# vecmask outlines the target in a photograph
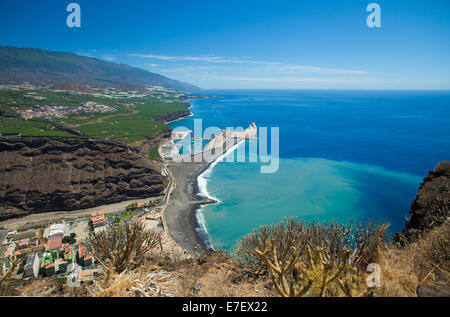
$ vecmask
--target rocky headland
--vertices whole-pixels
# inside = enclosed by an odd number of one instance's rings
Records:
[[[448,221],[450,214],[450,161],[442,161],[437,164],[433,170],[429,172],[429,175],[425,177],[419,188],[418,194],[412,203],[410,210],[410,215],[408,220],[402,233],[398,233],[394,238],[394,241],[404,244],[408,242],[414,241],[421,237],[423,233]]]
[[[188,116],[192,115],[191,114],[190,110],[186,109],[187,110],[183,110],[166,113],[153,117],[157,120],[166,123],[172,121],[177,120],[184,117]],[[186,104],[187,107],[189,107],[189,104]]]

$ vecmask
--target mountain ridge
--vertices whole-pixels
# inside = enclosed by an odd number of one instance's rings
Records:
[[[125,64],[121,64],[102,60],[93,57],[81,56],[71,52],[60,52],[36,48],[22,48],[10,46],[0,46],[0,84],[16,84],[25,82],[54,85],[63,82],[72,82],[78,84],[90,85],[99,87],[114,86],[120,86],[125,84],[144,85],[157,85],[177,90],[189,92],[202,90],[202,89],[193,85],[172,79],[159,74],[150,72],[143,69]]]

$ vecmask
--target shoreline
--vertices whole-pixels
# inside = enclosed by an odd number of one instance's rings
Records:
[[[228,155],[236,150],[246,139],[250,139],[256,135],[256,126],[253,122],[249,128],[242,132],[238,132],[231,135],[222,134],[209,143],[207,149],[199,153],[191,154],[189,162],[170,163],[165,166],[170,170],[176,186],[169,200],[169,202],[164,212],[164,218],[167,225],[167,231],[174,241],[186,251],[195,254],[202,252],[215,251],[206,228],[203,217],[199,217],[200,210],[205,203],[212,200],[219,202],[208,194],[205,186],[204,191],[203,193],[199,185],[199,178],[211,168]],[[206,152],[212,153],[210,162],[205,162],[202,155]],[[177,120],[181,120],[195,115],[191,111],[191,115]],[[234,141],[227,144],[230,137]]]
[[[204,230],[202,224],[198,221],[197,213],[202,206],[209,201],[208,197],[199,198],[197,194],[202,194],[199,189],[198,178],[211,167],[211,165],[217,162],[223,157],[236,149],[236,146],[246,140],[235,140],[233,144],[227,148],[222,148],[220,152],[214,155],[210,163],[203,160],[196,162],[195,156],[200,156],[204,152],[195,154],[191,156],[191,162],[181,162],[168,164],[167,168],[169,168],[173,176],[176,185],[164,213],[165,221],[167,225],[167,230],[176,243],[188,252],[195,254],[200,254],[204,252],[215,251],[210,241],[208,233]]]

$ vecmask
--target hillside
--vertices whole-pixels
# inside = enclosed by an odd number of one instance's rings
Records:
[[[136,150],[124,144],[112,141],[102,140],[39,138],[25,138],[16,139],[0,139],[0,159],[2,163],[0,170],[0,204],[17,208],[25,211],[19,215],[23,215],[33,212],[43,212],[59,210],[72,210],[88,208],[101,205],[114,203],[130,199],[153,197],[158,195],[164,190],[159,165],[139,155]],[[17,215],[5,214],[2,209],[0,213],[0,221]]]
[[[73,53],[57,52],[31,48],[21,48],[5,46],[0,46],[0,84],[12,84],[21,83],[25,81],[36,84],[47,84],[56,85],[62,82],[70,82],[80,84],[97,86],[99,87],[129,85],[157,85],[183,91],[198,91],[202,89],[192,85],[165,77],[161,75],[127,65],[104,61],[94,58],[77,55]]]
[[[418,193],[411,206],[410,211],[409,220],[406,224],[405,228],[402,233],[398,233],[393,239],[402,244],[407,244],[408,242],[415,241],[422,236],[424,232],[428,231],[432,228],[447,222],[450,216],[450,161],[442,161],[437,164],[427,177],[425,177],[419,189]]]

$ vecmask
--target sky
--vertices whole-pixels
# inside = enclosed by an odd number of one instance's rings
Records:
[[[381,27],[368,28],[366,20],[370,13],[365,10],[373,0],[316,0],[312,1],[292,0],[167,0],[163,1],[143,0],[50,0],[40,1],[18,0],[0,0],[0,45],[37,48],[74,53],[138,67],[199,86],[205,89],[450,89],[450,0],[375,0],[381,9]],[[81,28],[68,28],[66,21],[69,14],[65,8],[72,2],[79,3],[81,10]]]

